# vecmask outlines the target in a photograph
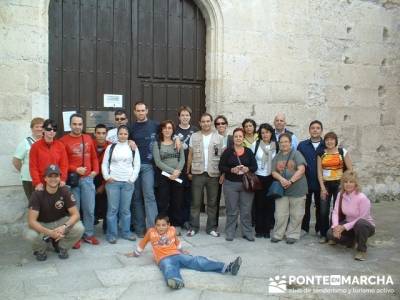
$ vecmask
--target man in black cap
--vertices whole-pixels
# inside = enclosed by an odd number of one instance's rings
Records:
[[[58,243],[58,255],[60,259],[64,259],[68,258],[68,250],[83,236],[84,228],[80,220],[80,216],[76,206],[75,199],[66,186],[60,187],[60,168],[53,164],[48,166],[45,173],[45,189],[42,191],[34,191],[30,199],[28,218],[29,229],[26,236],[32,243],[32,247],[37,260],[42,261],[47,259],[46,249],[48,240]]]

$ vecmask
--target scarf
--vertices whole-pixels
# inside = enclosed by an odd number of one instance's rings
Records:
[[[272,141],[269,143],[270,147],[271,148],[267,149],[267,144],[265,144],[261,139],[259,146],[261,149],[263,153],[262,158],[262,166],[267,166],[267,174],[271,174],[271,169],[273,153],[276,152],[276,143]]]

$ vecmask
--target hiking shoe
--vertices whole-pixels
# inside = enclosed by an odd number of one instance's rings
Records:
[[[99,245],[100,243],[95,236],[91,236],[89,237],[85,237],[83,238],[84,242],[88,243],[89,244],[95,245]]]
[[[78,240],[73,246],[72,248],[75,249],[79,249],[81,246],[81,240]]]
[[[69,258],[69,255],[67,249],[61,248],[59,248],[58,258],[59,257],[61,259],[65,259]]]
[[[233,262],[229,263],[228,268],[227,266],[226,272],[230,272],[231,274],[235,276],[238,272],[240,268],[242,261],[241,257],[239,255]]]
[[[192,237],[198,233],[194,230],[189,230],[186,235],[186,236],[191,237]]]
[[[108,238],[108,242],[111,244],[116,244],[117,242],[118,241],[114,238],[110,238],[109,240]]]
[[[271,243],[277,243],[281,241],[281,240],[274,237],[273,237],[270,239]]]
[[[254,237],[243,236],[243,238],[247,240],[247,241],[254,242],[255,241]]]
[[[45,261],[47,259],[47,255],[45,251],[35,251],[34,254],[36,258],[37,261]]]
[[[167,285],[172,289],[180,289],[184,287],[184,285],[183,281],[170,278],[170,279],[167,280]]]
[[[130,235],[121,237],[123,238],[123,239],[131,241],[136,241],[136,236],[133,234]]]
[[[328,240],[328,245],[331,245],[332,246],[337,244],[337,242],[333,240]]]
[[[296,243],[297,240],[293,238],[287,238],[286,241],[287,244],[292,244]]]
[[[361,261],[365,261],[367,258],[367,253],[362,251],[357,251],[354,257],[355,260]]]
[[[213,230],[209,232],[208,233],[208,234],[214,237],[219,237],[220,235],[220,233],[214,230]]]
[[[323,236],[321,238],[320,236],[319,242],[320,244],[324,244],[327,243],[327,238]]]

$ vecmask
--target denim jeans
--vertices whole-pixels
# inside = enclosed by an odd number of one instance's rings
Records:
[[[178,254],[176,255],[168,256],[162,259],[159,264],[160,270],[161,270],[166,281],[169,279],[174,279],[178,280],[183,281],[180,273],[180,269],[185,268],[205,272],[210,272],[225,273],[226,265],[222,262],[214,261],[202,256],[195,256],[183,254]]]
[[[140,235],[148,228],[153,227],[154,225],[155,218],[158,214],[157,205],[154,192],[154,172],[153,165],[149,164],[141,164],[140,170],[138,178],[135,182],[135,189],[133,197],[132,206],[131,206],[133,218],[132,222],[135,228],[136,233]]]
[[[107,239],[110,240],[118,238],[118,220],[120,221],[121,231],[122,237],[126,238],[131,235],[130,227],[131,221],[131,213],[130,208],[132,197],[134,190],[134,184],[132,184],[127,182],[116,181],[106,184],[105,188],[107,193],[108,208],[107,209]]]
[[[94,235],[94,220],[95,198],[95,187],[93,182],[93,178],[89,176],[85,177],[81,177],[79,181],[79,185],[71,189],[71,191],[76,200],[76,205],[79,211],[82,207],[83,218],[83,222],[85,229],[84,235],[89,237]]]

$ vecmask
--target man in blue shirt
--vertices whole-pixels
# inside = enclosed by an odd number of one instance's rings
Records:
[[[148,112],[147,106],[144,102],[140,101],[135,103],[134,108],[134,113],[137,120],[130,126],[130,135],[129,139],[133,140],[136,144],[140,152],[141,164],[139,176],[135,183],[135,188],[132,201],[132,223],[138,236],[143,237],[147,227],[148,228],[154,227],[154,221],[158,213],[156,200],[154,190],[154,172],[152,150],[152,145],[156,140],[159,124],[156,122],[147,118]]]
[[[304,214],[302,225],[302,230],[308,233],[309,232],[310,216],[310,209],[312,201],[312,197],[314,194],[314,201],[316,209],[315,215],[316,219],[315,229],[316,233],[320,231],[320,186],[318,181],[317,166],[317,156],[324,148],[324,143],[322,137],[323,126],[321,122],[317,120],[315,120],[310,123],[309,128],[310,138],[299,143],[297,150],[301,152],[306,160],[307,163],[306,172],[305,172],[308,184],[308,194],[306,195],[305,216]]]

